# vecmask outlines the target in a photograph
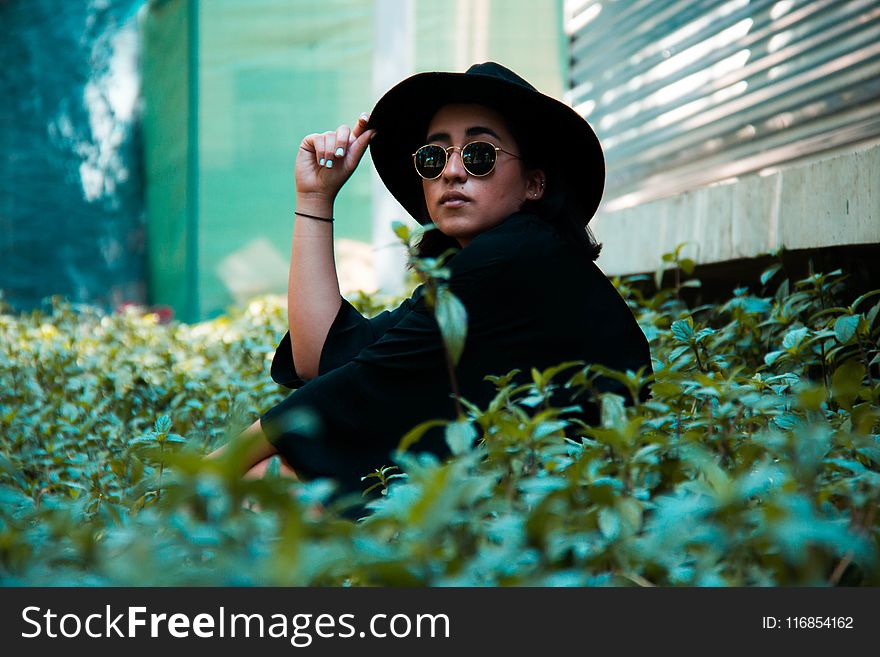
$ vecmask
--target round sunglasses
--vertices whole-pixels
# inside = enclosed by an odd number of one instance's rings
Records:
[[[517,159],[522,158],[488,142],[482,141],[473,141],[462,147],[451,146],[445,147],[434,144],[428,144],[421,147],[413,154],[414,165],[417,172],[423,179],[432,180],[438,178],[443,172],[448,162],[450,151],[459,150],[463,166],[469,175],[479,177],[486,176],[494,170],[497,160],[497,153],[501,151]]]

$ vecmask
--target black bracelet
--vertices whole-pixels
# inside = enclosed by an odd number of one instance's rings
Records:
[[[313,219],[329,222],[333,222],[335,218],[327,218],[308,214],[295,211],[294,213],[295,215]]]

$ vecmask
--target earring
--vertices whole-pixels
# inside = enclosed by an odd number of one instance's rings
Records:
[[[544,184],[544,179],[540,179],[539,183],[540,185],[541,190],[545,189],[544,188],[545,182]],[[538,194],[538,192],[533,192],[533,197],[537,198]]]

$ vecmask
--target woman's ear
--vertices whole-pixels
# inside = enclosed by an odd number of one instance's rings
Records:
[[[531,170],[527,175],[526,200],[533,201],[540,200],[543,196],[545,188],[546,182],[545,174],[543,170],[535,169],[537,170]]]

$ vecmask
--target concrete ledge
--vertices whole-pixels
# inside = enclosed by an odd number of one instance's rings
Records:
[[[601,212],[589,223],[596,236],[605,245],[598,263],[606,274],[613,275],[653,271],[657,269],[663,253],[672,252],[679,243],[688,242],[682,253],[702,265],[753,257],[783,248],[789,250],[880,243],[880,146],[876,146],[805,164],[791,166],[761,175],[755,174],[645,204],[608,213]]]

